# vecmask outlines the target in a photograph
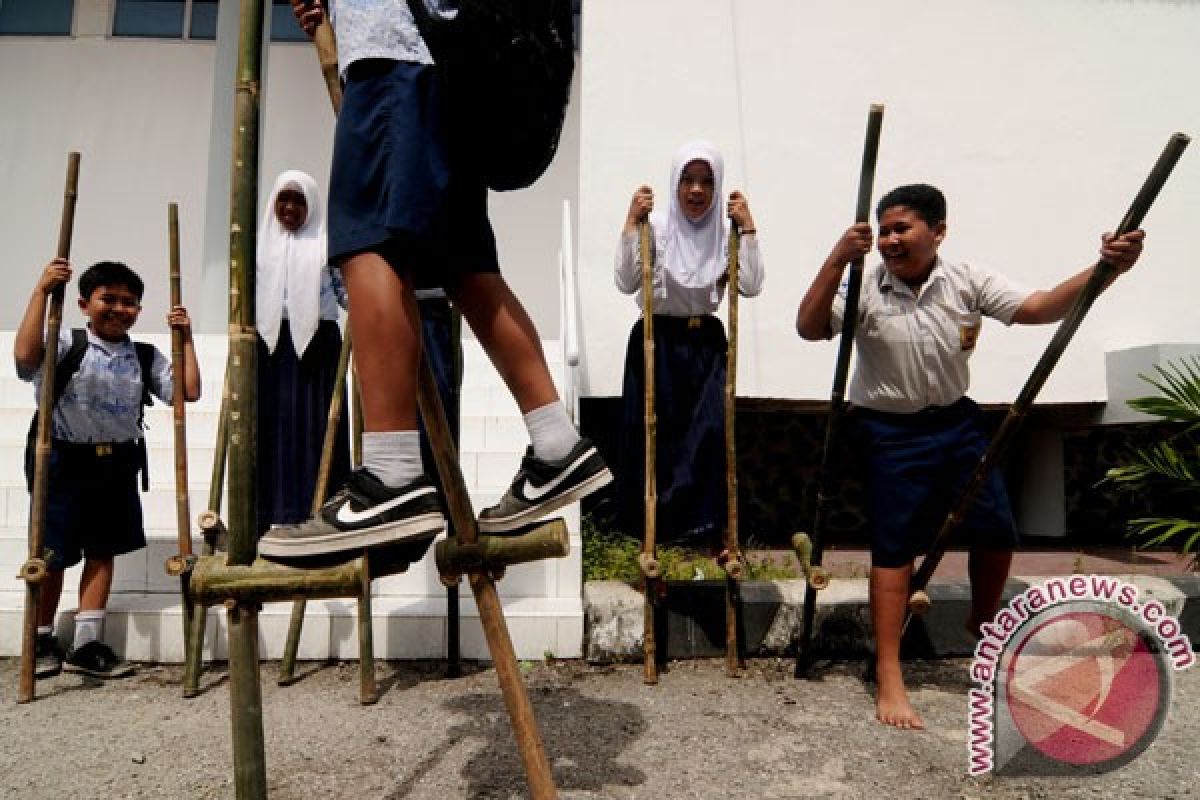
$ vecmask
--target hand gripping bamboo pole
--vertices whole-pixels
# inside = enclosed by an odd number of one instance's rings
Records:
[[[639,566],[643,575],[644,589],[644,683],[651,685],[658,683],[658,659],[656,635],[657,605],[660,572],[655,550],[657,511],[656,466],[656,432],[655,365],[652,232],[648,220],[643,220],[639,225],[639,246],[642,269],[644,403],[644,530],[642,551],[639,557]]]
[[[736,444],[736,387],[737,365],[740,235],[737,224],[732,223],[729,231],[727,260],[728,320],[726,377],[724,399],[727,504],[727,519],[721,565],[726,574],[725,608],[726,612],[726,672],[729,677],[738,677],[742,665],[738,643],[738,615],[740,595],[738,581],[744,576],[744,562],[740,551],[738,525],[738,490]]]
[[[925,589],[958,528],[991,470],[997,467],[1004,457],[1028,410],[1098,295],[1115,274],[1115,267],[1101,258],[1096,264],[1089,279],[1059,326],[961,493],[955,505],[947,515],[926,556],[910,581],[909,611],[905,621],[906,628],[914,614],[923,614],[929,609],[930,601]],[[1190,141],[1190,137],[1182,133],[1174,133],[1171,137],[1116,230],[1117,237],[1138,228]]]
[[[51,294],[47,311],[45,341],[42,362],[42,380],[39,396],[39,410],[35,444],[35,461],[31,503],[28,558],[18,575],[27,582],[22,634],[22,645],[18,687],[18,703],[31,702],[35,696],[36,642],[41,585],[46,573],[46,558],[43,548],[48,492],[48,483],[55,380],[65,287],[60,284]],[[56,253],[56,258],[69,259],[74,223],[80,161],[79,152],[70,152],[68,158],[64,195]]]
[[[850,264],[844,313],[818,480],[813,529],[809,543],[792,539],[806,573],[806,586],[800,639],[797,646],[796,676],[806,675],[812,664],[812,646],[817,590],[828,584],[828,575],[821,567],[824,548],[829,499],[834,471],[835,454],[840,444],[840,433],[846,410],[845,391],[857,324],[857,310],[865,258],[860,256]],[[856,223],[869,222],[884,105],[872,104],[869,110],[859,180],[855,219]],[[803,533],[796,536],[807,538]]]
[[[558,797],[532,706],[522,680],[492,575],[485,570],[469,574],[469,583],[474,593],[476,604],[527,777],[531,797],[540,800]],[[419,408],[437,466],[450,516],[460,546],[473,545],[479,540],[476,520],[432,371],[427,361],[422,356],[418,378],[418,396]]]

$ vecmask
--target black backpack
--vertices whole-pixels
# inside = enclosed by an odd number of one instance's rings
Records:
[[[71,379],[80,368],[88,347],[87,331],[76,327],[72,332],[71,344],[66,353],[59,361],[56,367],[52,407],[56,407]],[[152,373],[155,353],[154,345],[143,342],[134,342],[142,379],[142,406],[152,406],[153,400],[146,377]],[[25,453],[25,472],[28,488],[32,492],[35,463],[37,429],[40,411],[34,411],[27,435]],[[142,478],[143,492],[148,490],[147,457],[144,438],[139,440],[142,453]],[[139,428],[143,426],[144,414],[139,419]]]
[[[449,20],[429,12],[425,0],[409,0],[409,7],[437,65],[453,145],[476,166],[492,190],[523,189],[538,180],[553,159],[562,130],[574,67],[573,17],[571,0],[459,0],[457,16]]]

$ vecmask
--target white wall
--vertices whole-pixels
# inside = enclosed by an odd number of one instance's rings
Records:
[[[768,274],[763,296],[741,304],[739,391],[745,395],[828,398],[836,345],[805,343],[794,334],[795,307],[832,243],[853,218],[867,109],[873,101],[887,104],[875,194],[902,183],[924,181],[939,185],[948,194],[950,232],[942,253],[984,262],[1031,286],[1047,286],[1095,260],[1099,233],[1116,226],[1172,131],[1199,134],[1200,3],[1082,0],[929,0],[899,5],[877,1],[816,3],[793,0],[587,0],[584,9],[579,268],[589,394],[619,394],[625,338],[638,312],[632,299],[616,292],[611,275],[614,245],[633,189],[643,181],[666,193],[670,156],[680,143],[695,136],[712,139],[726,154],[726,189],[745,189],[758,226]],[[1098,301],[1039,399],[1094,400],[1105,397],[1104,351],[1153,342],[1200,340],[1195,308],[1200,271],[1192,236],[1200,200],[1200,147],[1193,143],[1146,220],[1149,241],[1143,262]],[[990,323],[973,364],[973,396],[982,401],[1012,400],[1051,335],[1051,328],[1007,329]]]
[[[80,268],[103,258],[127,261],[148,283],[140,330],[165,331],[167,252],[166,203],[179,202],[184,292],[200,330],[223,333],[227,299],[220,286],[202,287],[201,272],[225,273],[220,242],[228,230],[227,203],[210,203],[210,190],[221,200],[228,189],[209,175],[230,170],[224,158],[210,162],[210,153],[227,151],[227,146],[213,147],[213,135],[225,135],[221,125],[213,125],[214,85],[216,42],[107,39],[109,4],[104,0],[79,0],[73,38],[0,37],[0,241],[4,241],[4,268],[12,289],[0,296],[0,330],[16,328],[37,273],[54,254],[60,217],[67,151],[83,153],[72,261]],[[504,271],[545,337],[559,336],[557,259],[562,199],[576,200],[579,106],[575,102],[555,163],[533,190],[492,195],[492,209]],[[276,43],[269,49],[263,98],[260,190],[265,193],[283,168],[305,169],[327,187],[334,121],[312,47],[306,43]],[[67,310],[67,324],[80,324],[78,312]],[[208,265],[204,267],[206,226],[210,240]],[[222,12],[238,3],[222,0]]]

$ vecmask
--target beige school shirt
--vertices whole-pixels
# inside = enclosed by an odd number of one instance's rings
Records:
[[[892,276],[881,262],[865,269],[859,301],[856,337],[856,365],[847,394],[851,404],[885,412],[910,413],[931,406],[949,406],[965,395],[969,385],[968,359],[974,351],[985,315],[1008,325],[1032,290],[1017,287],[996,273],[964,263],[949,263],[939,257],[928,279],[915,293],[908,285]],[[833,301],[831,325],[835,334],[842,330],[847,285],[844,281]]]

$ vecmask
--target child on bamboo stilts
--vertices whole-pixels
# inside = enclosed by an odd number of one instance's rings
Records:
[[[968,361],[975,348],[984,315],[1008,324],[1045,324],[1063,319],[1093,272],[1091,266],[1048,290],[1025,290],[974,263],[945,261],[937,252],[947,233],[945,198],[937,188],[921,184],[898,187],[881,198],[877,208],[879,262],[865,272],[858,306],[856,367],[848,391],[854,430],[867,461],[867,514],[871,538],[870,604],[876,645],[877,717],[884,724],[913,730],[925,727],[908,700],[899,660],[899,647],[915,556],[924,553],[988,445],[980,410],[966,395],[969,382]],[[1001,475],[994,470],[979,492],[963,524],[963,542],[968,545],[973,604],[966,625],[973,634],[997,612],[1018,535]],[[852,259],[869,254],[873,238],[869,223],[852,225],[837,241],[798,308],[797,332],[807,340],[827,339],[841,330],[845,309],[841,275]],[[1140,229],[1117,238],[1107,233],[1101,236],[1100,256],[1123,274],[1133,266],[1141,252],[1144,234]]]
[[[422,468],[417,421],[416,378],[421,349],[421,326],[414,290],[418,286],[442,286],[463,315],[516,399],[533,441],[509,490],[497,505],[483,511],[478,522],[481,533],[509,534],[611,482],[611,475],[592,443],[579,436],[552,382],[536,328],[499,271],[495,239],[487,213],[487,187],[471,154],[451,145],[435,66],[405,0],[337,0],[328,4],[292,0],[293,13],[310,36],[330,6],[343,84],[343,100],[336,126],[329,198],[329,256],[346,283],[364,421],[363,464],[308,523],[274,528],[260,541],[259,553],[275,559],[303,559],[407,541],[428,542],[446,527],[436,489]],[[439,0],[426,0],[434,14],[450,6]]]
[[[642,309],[643,267],[639,243],[639,225],[648,219],[651,231],[655,362],[656,466],[659,541],[698,544],[720,552],[727,520],[725,417],[724,397],[728,346],[722,322],[715,314],[726,289],[730,219],[740,228],[738,291],[749,298],[761,292],[764,276],[755,224],[745,195],[733,190],[723,205],[723,157],[710,142],[694,141],[680,147],[672,163],[669,201],[665,211],[654,211],[654,193],[649,186],[638,187],[632,198],[618,246],[615,264],[615,285],[624,294],[633,294]],[[621,453],[618,474],[618,510],[622,531],[641,536],[644,524],[644,385],[643,318],[635,322],[628,341],[622,401]]]
[[[59,341],[56,386],[64,386],[53,408],[44,544],[50,555],[47,575],[40,588],[36,658],[36,677],[50,677],[62,669],[104,679],[129,675],[132,669],[102,640],[105,611],[113,579],[115,557],[146,546],[137,477],[145,468],[146,455],[142,429],[143,405],[153,395],[170,405],[174,393],[171,361],[151,345],[133,342],[127,334],[139,317],[144,282],[127,265],[100,261],[80,275],[78,306],[88,321],[85,331],[62,330]],[[44,329],[48,295],[71,278],[68,261],[57,258],[46,267],[31,296],[13,342],[17,375],[40,389],[45,348]],[[73,644],[65,659],[52,630],[66,569],[83,560]],[[200,398],[201,381],[186,308],[175,306],[167,315],[168,326],[183,331],[185,360],[184,394],[191,403]],[[31,453],[27,453],[27,475],[32,490]]]

